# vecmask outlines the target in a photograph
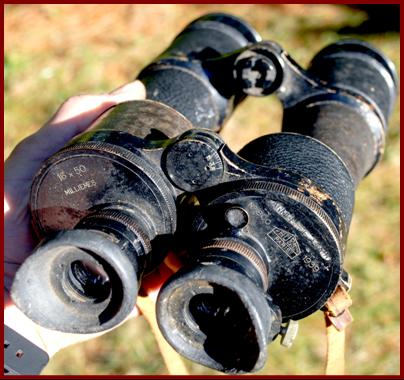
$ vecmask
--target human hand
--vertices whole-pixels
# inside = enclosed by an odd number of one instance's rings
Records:
[[[21,312],[13,303],[9,294],[14,275],[19,267],[30,254],[38,243],[37,239],[31,227],[29,208],[28,209],[30,188],[35,175],[45,160],[60,149],[76,135],[84,131],[105,111],[111,107],[122,102],[145,98],[145,89],[141,81],[135,81],[119,88],[108,94],[75,96],[67,100],[44,126],[35,133],[24,140],[17,146],[5,162],[4,181],[4,240],[5,304],[4,315],[6,324],[44,350],[51,356],[59,350],[72,344],[87,340],[100,335],[105,332],[93,334],[70,334],[43,328],[32,321]],[[146,295],[150,291],[151,297],[155,299],[156,293],[163,282],[172,272],[164,263],[146,282]],[[134,317],[140,313],[135,308],[128,318]]]

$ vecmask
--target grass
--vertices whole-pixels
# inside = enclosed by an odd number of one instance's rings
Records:
[[[177,33],[194,18],[211,11],[226,11],[246,19],[266,38],[280,43],[304,68],[318,49],[347,35],[339,33],[340,28],[358,26],[367,18],[366,14],[356,9],[338,5],[196,5],[8,5],[5,10],[5,105],[4,156],[8,156],[17,143],[40,127],[67,97],[76,94],[108,91],[134,78],[145,65],[167,46]],[[346,373],[354,375],[398,374],[400,365],[399,258],[399,239],[400,119],[398,98],[389,126],[385,156],[377,168],[360,185],[356,195],[356,205],[348,242],[345,267],[353,277],[352,296],[354,303],[351,309],[355,321],[347,330]],[[63,350],[55,356],[45,370],[44,374],[166,374],[156,342],[142,316],[95,340]],[[269,346],[269,359],[264,369],[258,374],[322,374],[326,349],[324,322],[320,312],[301,321],[299,335],[291,349],[285,349],[276,342]],[[260,99],[247,99],[236,111],[222,132],[223,139],[236,151],[253,138],[268,133],[279,131],[283,109],[274,97]],[[398,69],[400,57],[399,32],[352,35],[372,43],[392,59]],[[192,374],[211,374],[215,372],[186,360],[187,366]]]

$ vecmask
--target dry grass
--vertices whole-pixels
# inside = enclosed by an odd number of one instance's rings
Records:
[[[167,46],[177,33],[194,18],[211,11],[227,11],[248,20],[265,38],[277,41],[304,67],[316,52],[325,45],[343,37],[337,31],[342,27],[359,25],[366,17],[365,13],[342,6],[329,5],[64,5],[15,5],[5,7],[5,158],[19,141],[39,128],[65,98],[74,94],[100,92],[110,90],[135,77],[139,70]],[[385,157],[375,171],[360,184],[350,235],[345,267],[353,276],[354,286],[352,290],[354,323],[348,330],[347,349],[347,374],[399,374],[399,368],[399,163],[400,154],[399,131],[399,100],[390,124]],[[165,370],[155,341],[143,319],[139,318],[100,338],[65,350],[55,356],[43,373],[51,374],[164,374]],[[299,335],[292,349],[284,349],[276,342],[269,347],[270,355],[268,364],[259,374],[322,374],[325,351],[325,340],[322,316],[317,313],[301,322]],[[236,112],[224,129],[222,135],[232,148],[237,150],[254,137],[279,130],[283,111],[275,98],[248,99]],[[376,45],[399,66],[399,33],[383,33],[357,36]],[[192,374],[210,374],[215,372],[187,361]]]

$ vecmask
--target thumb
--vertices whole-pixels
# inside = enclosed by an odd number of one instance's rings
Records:
[[[146,91],[142,82],[136,81],[128,83],[118,88],[107,94],[95,95],[83,95],[73,96],[63,103],[53,117],[37,132],[41,135],[54,132],[55,136],[62,134],[60,139],[66,143],[75,135],[83,131],[104,112],[111,107],[123,102],[134,100],[144,99],[146,95]]]
[[[25,178],[33,177],[41,165],[43,161],[63,147],[67,143],[76,135],[84,131],[103,113],[108,109],[113,106],[126,101],[136,100],[145,98],[146,91],[142,82],[136,81],[126,84],[108,94],[94,95],[84,95],[74,96],[65,101],[60,107],[53,117],[40,129],[37,132],[23,140],[14,150],[6,162],[7,172],[23,173]]]

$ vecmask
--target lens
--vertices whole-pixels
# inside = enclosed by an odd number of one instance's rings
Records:
[[[100,302],[106,299],[109,295],[111,291],[111,286],[109,277],[101,265],[91,262],[83,260],[77,260],[72,262],[68,270],[68,280],[71,287],[78,295],[96,302]]]
[[[215,285],[214,294],[200,294],[196,295],[190,300],[188,308],[191,316],[198,327],[206,336],[205,349],[209,356],[221,363],[226,369],[243,367],[241,368],[250,370],[254,365],[257,359],[258,351],[257,339],[252,327],[252,321],[246,309],[237,294],[223,287]]]
[[[194,296],[189,303],[189,312],[193,319],[200,329],[208,335],[211,334],[221,334],[228,333],[233,334],[236,327],[236,331],[246,323],[249,324],[250,320],[246,311],[236,294],[227,290],[217,286],[214,294],[199,294]]]
[[[51,239],[43,241],[23,264],[17,273],[12,286],[12,296],[15,303],[29,318],[40,325],[49,329],[70,333],[80,333],[84,334],[95,333],[112,328],[124,320],[133,309],[136,302],[138,287],[137,274],[137,261],[131,261],[118,245],[103,234],[93,230],[78,229],[61,231]]]
[[[230,305],[218,298],[218,296],[211,294],[200,294],[193,297],[190,301],[189,306],[189,310],[191,315],[194,320],[202,330],[210,329],[214,328],[216,324],[227,319],[231,316],[230,309]]]
[[[224,266],[201,263],[194,266],[182,268],[165,283],[159,293],[156,305],[156,316],[160,330],[169,343],[179,352],[188,358],[201,364],[220,371],[238,373],[256,371],[262,368],[267,357],[267,346],[274,320],[272,311],[262,290],[252,281],[243,274]]]

